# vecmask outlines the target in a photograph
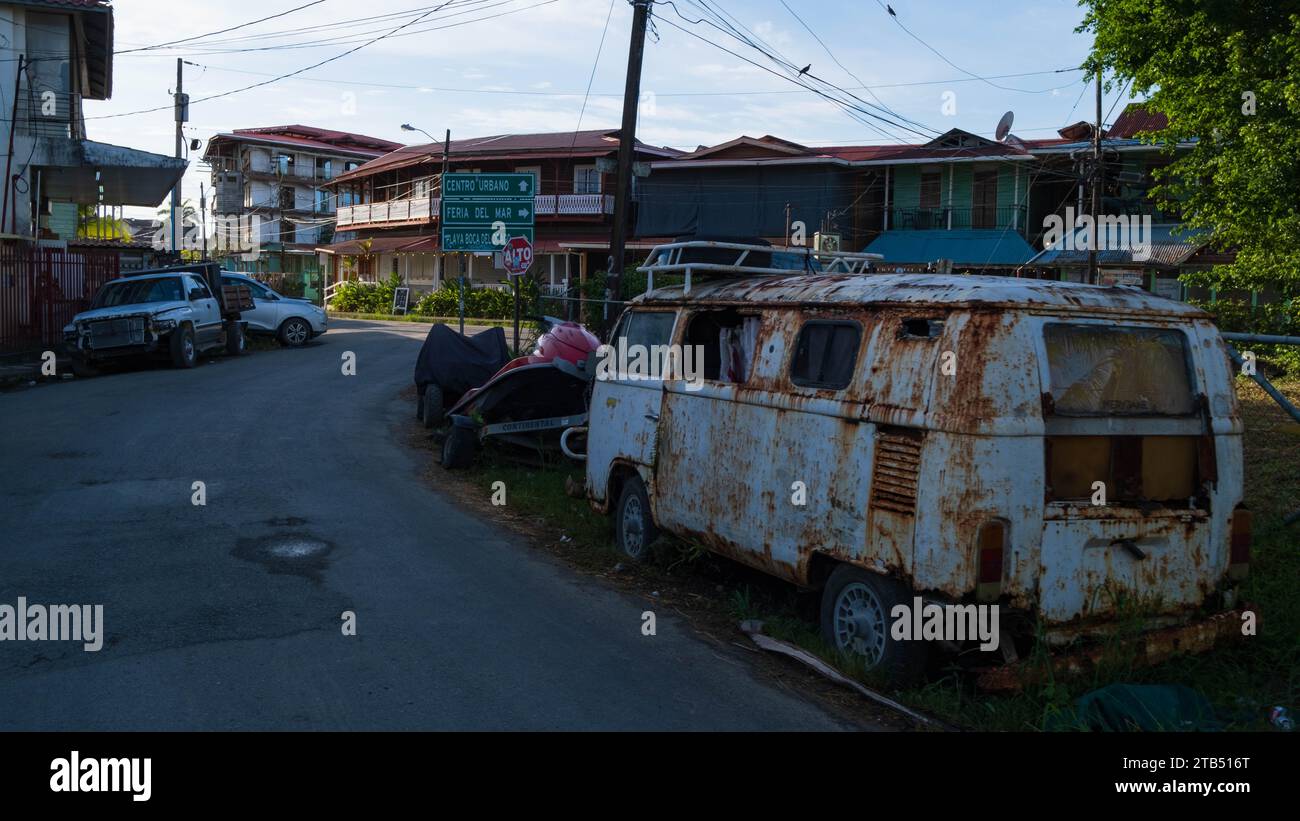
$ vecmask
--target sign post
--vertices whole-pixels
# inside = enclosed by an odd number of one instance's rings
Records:
[[[534,239],[536,179],[531,172],[489,172],[485,173],[443,173],[440,224],[441,250],[479,253],[501,251],[506,258],[506,270],[511,273],[515,294],[515,347],[519,345],[519,282],[513,278],[526,272],[532,261],[532,244]],[[461,276],[461,333],[464,334],[464,280]],[[510,261],[513,256],[515,266],[526,257],[527,262],[516,275]]]
[[[516,355],[520,355],[520,291],[523,275],[530,269],[533,259],[533,250],[531,242],[525,237],[517,236],[510,239],[502,251],[503,263],[511,280],[514,294],[514,344]]]

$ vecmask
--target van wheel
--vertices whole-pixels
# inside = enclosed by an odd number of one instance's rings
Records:
[[[448,431],[443,443],[441,459],[442,466],[447,469],[466,469],[473,465],[477,443],[475,431],[471,428],[453,425]]]
[[[177,368],[193,368],[197,361],[197,347],[195,341],[193,329],[187,325],[173,331],[170,340],[170,350],[172,365]]]
[[[645,561],[649,556],[649,547],[657,538],[658,530],[653,521],[647,494],[642,480],[637,476],[632,476],[624,484],[615,511],[615,522],[616,538],[619,549],[630,558],[637,561]]]
[[[420,408],[421,420],[425,428],[435,428],[443,419],[443,400],[441,388],[433,382],[426,386],[421,399]]]
[[[830,646],[849,657],[862,662],[866,669],[882,671],[896,685],[916,682],[924,671],[928,648],[922,640],[903,641],[892,638],[890,629],[893,623],[891,612],[896,605],[912,606],[910,591],[898,581],[843,563],[831,575],[823,591],[821,610],[821,625],[824,638]]]

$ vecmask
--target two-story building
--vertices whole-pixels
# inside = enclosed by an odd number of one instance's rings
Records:
[[[211,174],[213,220],[234,220],[248,236],[256,237],[256,253],[238,253],[239,249],[223,250],[219,257],[232,269],[258,273],[280,281],[301,278],[306,294],[318,288],[317,246],[332,241],[336,211],[351,204],[349,192],[337,197],[330,183],[374,159],[402,147],[400,143],[364,135],[301,125],[244,128],[218,134],[209,140],[203,157]]]
[[[452,140],[449,146],[440,143],[406,146],[336,178],[330,185],[341,202],[337,215],[335,241],[318,249],[334,263],[335,277],[374,280],[397,274],[416,289],[432,289],[445,280],[465,275],[477,284],[497,284],[507,279],[491,254],[443,252],[440,247],[441,175],[445,156],[449,172],[530,172],[536,179],[534,272],[555,287],[604,266],[608,256],[613,209],[613,172],[619,145],[618,129],[503,135]],[[637,143],[633,158],[638,164],[678,156],[680,151]]]
[[[107,216],[121,206],[158,207],[184,173],[186,160],[89,140],[82,102],[109,99],[113,89],[113,7],[99,0],[10,0],[0,3],[0,150],[5,151],[0,197],[0,352],[60,342],[62,327],[106,279],[116,276],[123,264],[121,243],[84,241],[85,214]],[[141,248],[125,249],[138,256]]]
[[[642,182],[636,231],[639,236],[703,236],[760,237],[779,244],[802,241],[811,245],[815,234],[834,237],[841,249],[866,250],[883,255],[885,270],[913,270],[947,260],[957,268],[987,271],[1007,271],[1031,258],[1034,232],[1029,218],[1033,156],[1020,141],[997,142],[955,129],[925,144],[809,147],[771,136],[745,137],[651,164],[652,175]]]

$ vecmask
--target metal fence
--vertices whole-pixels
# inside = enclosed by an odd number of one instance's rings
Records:
[[[116,251],[90,252],[16,245],[0,246],[0,353],[20,353],[58,348],[62,342],[62,330],[75,314],[86,309],[98,287],[120,275],[120,257]]]

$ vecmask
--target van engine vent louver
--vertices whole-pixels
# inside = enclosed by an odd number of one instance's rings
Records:
[[[878,428],[876,433],[874,471],[871,492],[871,506],[913,516],[915,511],[921,447],[921,437],[917,434]]]

